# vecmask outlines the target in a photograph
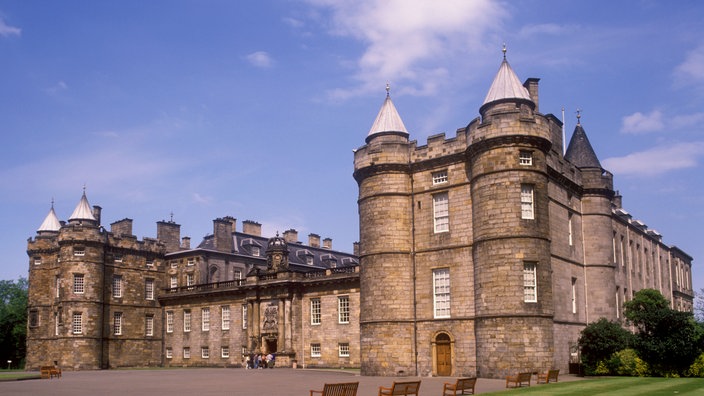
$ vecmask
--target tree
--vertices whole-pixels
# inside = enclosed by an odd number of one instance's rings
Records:
[[[617,322],[611,322],[604,318],[600,318],[599,320],[590,324],[583,329],[578,341],[581,351],[581,359],[585,369],[586,374],[593,374],[599,362],[606,362],[614,353],[626,348],[631,344],[632,334],[626,330]]]
[[[652,289],[642,289],[635,294],[633,299],[624,304],[624,313],[626,317],[637,329],[634,346],[640,357],[649,364],[653,372],[660,375],[683,374],[702,352],[702,328],[694,320],[692,312],[682,312],[671,309],[669,302],[659,291]]]
[[[28,286],[26,278],[21,278],[16,281],[0,280],[0,362],[5,362],[11,360],[13,364],[18,365],[23,362],[26,352],[27,308],[27,292]]]
[[[695,317],[700,323],[704,323],[704,288],[703,288],[698,292],[700,293],[696,293],[694,311]]]

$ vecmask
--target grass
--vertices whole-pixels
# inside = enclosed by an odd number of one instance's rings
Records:
[[[0,370],[0,381],[8,381],[30,379],[36,379],[40,378],[40,374],[37,372],[29,372],[18,370]]]
[[[577,381],[554,383],[490,393],[492,395],[527,395],[531,394],[540,395],[568,396],[573,395],[611,395],[626,396],[649,395],[684,395],[689,394],[704,395],[704,381],[700,378],[659,378],[627,377],[604,377]]]

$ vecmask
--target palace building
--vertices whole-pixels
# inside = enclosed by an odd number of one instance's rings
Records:
[[[597,319],[623,320],[622,306],[641,288],[659,289],[676,310],[693,311],[692,257],[675,246],[665,244],[661,235],[625,210],[611,174],[603,168],[579,121],[565,151],[560,119],[539,111],[539,80],[531,77],[522,84],[504,56],[477,117],[451,137],[435,134],[421,146],[411,138],[388,93],[363,145],[354,152],[354,177],[359,186],[360,239],[352,254],[332,250],[332,241],[310,233],[307,244],[301,243],[295,230],[264,238],[259,223],[244,220],[241,232],[232,216],[213,220],[214,232],[193,249],[174,221],[158,221],[156,238],[135,238],[130,218],[102,227],[100,206],[90,207],[85,192],[68,222],[60,222],[53,208],[28,244],[29,276],[28,370],[52,363],[71,370],[145,366],[239,366],[250,353],[275,353],[277,365],[300,367],[360,367],[363,375],[414,375],[502,377],[510,373],[558,368],[566,372],[579,362],[577,343],[581,329]]]

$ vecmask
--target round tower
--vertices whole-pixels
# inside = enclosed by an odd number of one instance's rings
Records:
[[[564,157],[579,169],[582,176],[583,190],[581,203],[582,207],[582,225],[584,244],[590,248],[584,250],[585,276],[585,285],[590,301],[587,307],[587,323],[595,321],[602,317],[616,319],[616,309],[614,295],[616,289],[615,264],[613,258],[613,248],[612,201],[615,194],[613,188],[613,176],[602,168],[597,156],[591,145],[581,124],[580,116],[578,114],[577,123]]]
[[[537,87],[533,85],[534,96],[522,85],[506,59],[504,49],[504,59],[480,110],[481,123],[470,132],[470,142],[467,150],[472,203],[473,256],[475,285],[477,376],[499,378],[511,373],[549,368],[553,363],[553,337],[552,318],[554,314],[552,285],[548,204],[548,179],[546,158],[551,146],[549,121],[537,111]]]
[[[60,342],[56,343],[59,356],[59,364],[64,367],[79,369],[91,369],[108,368],[106,344],[104,338],[108,332],[109,323],[105,321],[105,287],[104,272],[106,231],[100,229],[99,221],[96,217],[98,208],[94,214],[84,193],[67,223],[61,230],[58,237],[60,263],[56,275],[60,279],[59,304],[63,325],[57,331]]]
[[[409,135],[389,96],[387,87],[387,96],[366,139],[366,144],[354,152],[354,176],[359,186],[358,206],[360,221],[360,344],[362,375],[374,375],[391,376],[400,374],[415,375],[414,271],[411,256],[412,247],[411,180],[409,169],[410,144]]]

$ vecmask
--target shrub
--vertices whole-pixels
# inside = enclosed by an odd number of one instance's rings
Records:
[[[688,376],[695,377],[704,377],[704,353],[700,354],[702,355],[699,355],[692,365],[690,367],[687,373]]]
[[[608,321],[606,318],[602,318],[597,321],[590,324],[582,330],[578,343],[581,349],[581,357],[584,368],[587,375],[597,374],[599,375],[608,374],[611,368],[608,363],[614,353],[631,344],[632,334],[621,327],[620,323]],[[599,367],[600,363],[604,367]],[[606,373],[602,372],[606,369]]]
[[[649,372],[648,365],[641,359],[637,355],[635,350],[628,348],[615,353],[612,357],[612,360],[615,367],[613,373],[624,376],[636,376],[641,377],[648,376]]]

